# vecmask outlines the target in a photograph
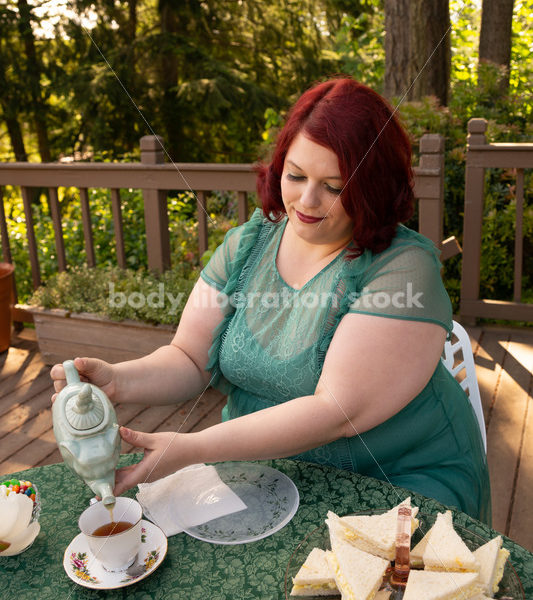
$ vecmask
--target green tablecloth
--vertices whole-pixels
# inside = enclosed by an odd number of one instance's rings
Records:
[[[285,473],[294,481],[300,493],[300,506],[292,521],[280,531],[262,540],[244,545],[215,545],[199,541],[183,533],[169,538],[168,554],[159,568],[150,576],[131,586],[112,591],[96,591],[79,586],[67,577],[62,564],[64,550],[78,533],[77,520],[93,495],[90,490],[62,464],[40,467],[7,476],[28,479],[37,485],[41,494],[42,510],[40,518],[41,532],[30,549],[16,557],[0,557],[1,598],[24,599],[128,598],[146,600],[177,598],[187,600],[242,600],[247,599],[276,600],[285,598],[285,572],[291,555],[301,540],[324,521],[329,509],[340,515],[373,508],[390,508],[398,503],[397,489],[380,481],[350,472],[292,460],[273,460],[264,463]],[[503,544],[511,551],[511,560],[522,582],[527,600],[533,598],[533,555],[506,537]],[[493,530],[462,513],[455,511],[454,522],[467,528],[487,539],[497,535]],[[412,501],[422,512],[435,514],[445,509],[442,504],[412,493]],[[121,467],[140,459],[139,455],[125,455],[121,457]],[[127,493],[134,498],[134,491]]]

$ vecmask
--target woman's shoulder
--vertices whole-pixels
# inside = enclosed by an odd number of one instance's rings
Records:
[[[354,260],[349,260],[344,272],[349,276],[356,276],[366,281],[382,274],[397,270],[403,271],[408,270],[435,271],[440,272],[441,265],[439,257],[441,252],[435,247],[433,242],[421,234],[400,224],[390,245],[380,253],[373,253],[366,249],[361,256]]]
[[[205,281],[220,290],[228,284],[232,277],[237,277],[249,255],[253,250],[266,220],[263,215],[261,209],[256,209],[249,220],[242,224],[231,228],[226,233],[223,241],[211,255],[207,264],[202,271],[202,276]]]
[[[432,240],[431,240],[422,234],[411,229],[402,224],[399,224],[394,237],[389,248],[384,251],[391,250],[398,248],[406,248],[410,247],[415,248],[420,248],[432,253],[439,254],[441,253],[436,247]]]
[[[265,227],[279,227],[283,220],[279,223],[275,223],[266,218],[261,208],[255,208],[250,218],[244,223],[229,230],[228,234],[239,239],[244,236],[249,235],[256,235]]]
[[[249,245],[259,234],[264,224],[269,222],[264,216],[260,208],[256,208],[249,220],[228,230],[225,236],[223,244],[228,258],[234,259],[236,253],[244,247]]]
[[[271,237],[273,230],[279,227],[281,223],[274,223],[264,216],[262,209],[256,208],[249,220],[242,224],[229,230],[224,240],[223,246],[226,265],[229,270],[241,269],[244,265],[250,255],[255,255],[260,254],[265,240]]]
[[[416,263],[418,262],[430,265],[441,266],[439,258],[441,252],[430,239],[419,233],[401,224],[396,228],[396,233],[388,248],[377,254],[373,255],[371,262],[379,264],[385,264],[401,257],[401,261],[410,260]]]
[[[239,237],[248,231],[252,229],[258,229],[266,220],[261,209],[259,208],[255,208],[251,216],[248,220],[241,224],[231,228],[227,233],[231,236],[235,236]]]

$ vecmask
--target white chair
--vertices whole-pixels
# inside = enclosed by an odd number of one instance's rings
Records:
[[[485,423],[477,379],[473,354],[469,336],[465,329],[458,323],[453,320],[452,341],[454,335],[457,339],[457,342],[450,341],[446,341],[444,347],[443,355],[441,359],[446,367],[456,379],[458,374],[464,369],[465,371],[465,377],[459,383],[468,396],[479,424],[484,447],[486,454],[487,448],[487,444]],[[456,354],[462,350],[462,360],[456,364]]]

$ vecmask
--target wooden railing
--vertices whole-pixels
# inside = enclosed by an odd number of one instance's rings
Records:
[[[524,184],[524,169],[533,168],[533,143],[487,143],[485,135],[487,124],[486,119],[474,118],[469,120],[467,144],[462,265],[460,315],[462,322],[468,325],[475,325],[476,317],[528,321],[533,321],[533,304],[521,302],[522,288]],[[516,206],[514,268],[514,286],[513,301],[504,301],[489,299],[480,299],[481,249],[484,202],[484,190],[485,172],[486,168],[497,168],[516,169]]]
[[[207,212],[206,199],[210,191],[235,191],[238,197],[238,221],[243,224],[248,218],[248,193],[255,190],[256,177],[251,164],[200,164],[190,163],[164,164],[163,140],[158,136],[146,136],[141,139],[141,163],[0,163],[0,229],[4,261],[12,262],[1,187],[7,185],[20,186],[23,200],[33,287],[37,288],[42,283],[32,213],[31,188],[48,188],[55,243],[58,272],[66,269],[63,229],[57,191],[59,186],[79,188],[80,192],[85,247],[88,267],[95,266],[95,255],[93,246],[91,224],[91,210],[88,193],[89,188],[110,188],[117,261],[119,267],[126,267],[120,197],[120,188],[137,188],[143,191],[148,268],[162,272],[171,266],[167,203],[167,190],[192,190],[197,197],[198,249],[200,257],[208,246]],[[454,237],[443,241],[444,181],[444,139],[438,134],[426,134],[420,140],[420,165],[415,167],[415,195],[418,200],[419,216],[419,231],[431,239],[442,251],[442,258],[445,259],[461,251]],[[33,315],[20,307],[14,307],[14,321],[31,322]]]

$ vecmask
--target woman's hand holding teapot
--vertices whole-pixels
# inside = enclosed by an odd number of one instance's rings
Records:
[[[74,364],[79,374],[81,381],[85,381],[93,384],[102,389],[111,401],[114,401],[115,391],[115,382],[113,365],[102,360],[94,358],[84,358],[74,358]],[[51,370],[51,376],[54,382],[54,388],[56,393],[52,396],[52,402],[54,402],[58,393],[67,385],[65,372],[62,364],[55,364]]]

